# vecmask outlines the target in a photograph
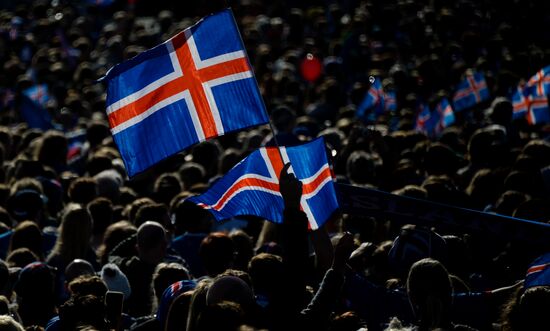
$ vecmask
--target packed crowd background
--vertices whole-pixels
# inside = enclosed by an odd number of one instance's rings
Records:
[[[511,92],[550,62],[550,18],[545,1],[406,1],[213,1],[93,1],[0,1],[0,217],[0,330],[343,330],[548,330],[549,286],[528,286],[522,282],[529,264],[547,248],[510,240],[505,235],[470,233],[458,229],[428,228],[360,215],[335,215],[323,228],[310,233],[298,206],[300,186],[294,177],[282,174],[281,189],[285,203],[284,224],[274,224],[247,215],[216,224],[208,213],[184,199],[203,191],[251,151],[275,143],[269,127],[254,128],[200,144],[169,159],[129,181],[106,122],[104,86],[96,82],[110,67],[160,43],[210,13],[231,5],[280,144],[290,146],[324,135],[338,182],[377,189],[402,195],[545,223],[549,220],[550,150],[547,127],[512,119]],[[414,129],[420,105],[451,95],[468,68],[484,73],[492,98],[458,115],[455,123],[434,138]],[[355,115],[369,88],[371,75],[396,92],[396,110],[365,119]],[[302,63],[308,55],[322,62],[322,75],[311,81],[303,78]],[[32,97],[43,119],[35,121],[26,114],[29,89],[41,95]]]

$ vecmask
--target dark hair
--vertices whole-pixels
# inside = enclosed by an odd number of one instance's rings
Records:
[[[155,269],[152,279],[152,285],[153,291],[155,298],[154,302],[158,303],[162,297],[165,290],[167,288],[172,284],[179,281],[184,280],[190,279],[189,272],[183,265],[176,263],[159,263]],[[156,304],[154,308],[153,306],[153,311],[156,311]]]
[[[98,250],[98,255],[102,264],[107,263],[108,254],[120,243],[126,239],[137,233],[137,229],[134,225],[127,221],[119,221],[108,226],[103,237],[103,241]]]
[[[107,286],[101,278],[97,276],[91,275],[82,275],[74,279],[68,284],[68,288],[70,292],[73,297],[77,296],[92,295],[100,299],[104,297],[108,290]]]
[[[135,218],[134,223],[138,228],[144,223],[148,221],[152,221],[157,222],[167,228],[171,228],[171,223],[169,219],[168,209],[166,205],[159,203],[152,204],[147,204],[140,207],[137,212]]]
[[[421,326],[430,328],[447,327],[445,323],[449,323],[449,316],[452,299],[452,289],[449,274],[445,267],[439,262],[430,258],[426,258],[416,262],[411,267],[407,280],[407,292],[415,314],[420,320]]]
[[[88,203],[87,208],[92,218],[93,222],[93,233],[96,235],[102,235],[105,231],[108,226],[112,223],[113,217],[113,205],[111,201],[102,197],[100,197],[95,199]]]
[[[84,204],[84,205],[90,202],[97,197],[98,193],[98,185],[96,180],[90,177],[79,177],[72,181],[69,187],[68,194],[71,201],[77,203]]]
[[[202,240],[199,251],[199,256],[200,256],[206,271],[209,276],[216,276],[232,266],[234,258],[234,244],[230,237],[226,234],[221,232],[211,233]]]
[[[35,222],[29,221],[23,221],[16,226],[10,239],[9,252],[10,253],[19,248],[27,248],[31,251],[38,257],[43,260],[42,234],[41,230]]]

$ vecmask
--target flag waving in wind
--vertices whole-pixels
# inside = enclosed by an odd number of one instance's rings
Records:
[[[490,99],[489,90],[484,75],[478,72],[467,72],[465,77],[458,85],[453,98],[453,102],[454,110],[458,112],[471,107],[484,101]]]
[[[283,208],[283,200],[279,190],[279,176],[284,164],[291,162],[290,170],[303,183],[303,192],[301,202],[301,208],[307,215],[310,229],[316,229],[324,223],[338,207],[331,171],[327,160],[323,138],[319,138],[304,145],[286,148],[281,146],[282,161],[278,150],[274,147],[265,147],[255,151],[229,171],[226,175],[213,184],[211,188],[201,195],[189,198],[189,200],[204,208],[209,210],[218,221],[240,215],[256,215],[277,223],[282,222]]]
[[[161,160],[199,142],[241,129],[267,123],[268,117],[234,19],[230,10],[225,10],[204,18],[196,24],[176,35],[164,43],[142,53],[135,57],[112,68],[102,80],[108,83],[107,94],[107,112],[112,134],[121,154],[129,176],[139,173]]]

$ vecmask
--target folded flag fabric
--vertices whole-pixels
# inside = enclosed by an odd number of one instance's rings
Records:
[[[387,111],[393,112],[397,110],[396,95],[394,91],[389,91],[384,93],[385,109]]]
[[[107,113],[112,133],[130,177],[145,170],[159,161],[199,142],[245,128],[267,123],[268,117],[232,13],[229,9],[206,17],[162,44],[144,52],[135,57],[112,68],[101,80],[107,83]]]
[[[528,268],[524,282],[524,288],[534,287],[535,286],[550,286],[550,253],[546,253],[535,260]]]
[[[455,93],[453,97],[453,109],[458,112],[471,107],[484,101],[490,98],[489,91],[483,74],[478,72],[467,72],[465,77],[458,85]]]
[[[309,143],[293,147],[280,147],[280,154],[276,147],[265,147],[255,151],[242,161],[216,182],[202,195],[189,198],[189,200],[210,211],[218,221],[241,215],[252,215],[259,216],[276,223],[281,223],[283,219],[283,200],[279,190],[279,175],[284,164],[291,162],[291,170],[303,184],[303,191],[301,203],[301,208],[307,215],[310,229],[317,229],[327,220],[338,207],[337,199],[323,139],[319,138]]]

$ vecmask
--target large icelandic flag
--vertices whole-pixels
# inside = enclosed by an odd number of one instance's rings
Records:
[[[550,253],[546,253],[535,260],[528,268],[524,282],[524,288],[534,287],[535,286],[550,286]]]
[[[107,94],[107,112],[112,134],[123,158],[129,177],[139,173],[161,160],[199,142],[238,130],[268,122],[268,117],[236,24],[232,12],[228,9],[207,17],[163,43],[135,57],[112,68],[102,79],[108,83]]]
[[[281,223],[283,219],[283,200],[279,190],[279,175],[284,164],[291,162],[291,170],[303,184],[303,192],[301,202],[301,208],[307,215],[310,229],[316,229],[324,223],[338,207],[334,184],[327,158],[323,139],[319,138],[309,143],[293,147],[280,147],[280,153],[276,147],[265,147],[255,151],[229,171],[226,175],[213,184],[206,192],[201,195],[189,198],[189,200],[210,211],[218,221],[240,215],[256,215],[276,223]]]
[[[483,74],[478,72],[468,72],[463,80],[458,85],[455,93],[453,97],[453,109],[458,112],[471,107],[484,101],[490,98],[489,91]]]

